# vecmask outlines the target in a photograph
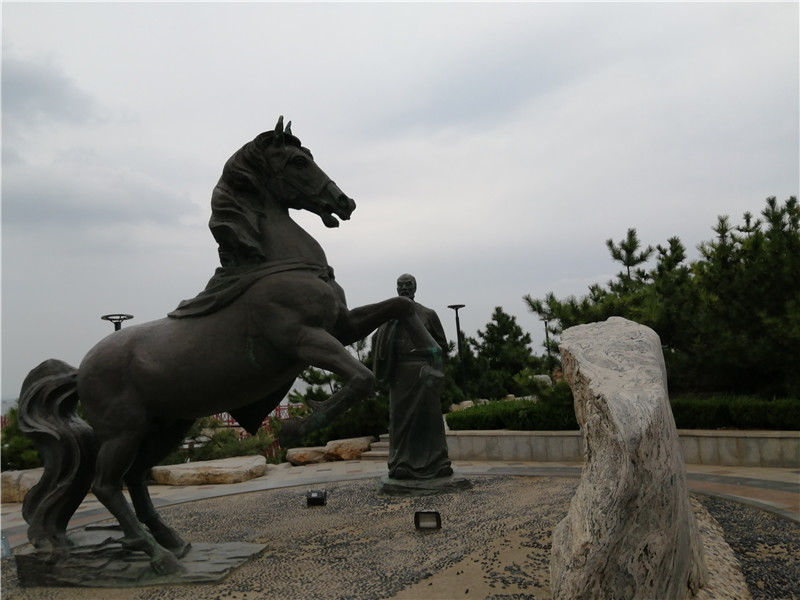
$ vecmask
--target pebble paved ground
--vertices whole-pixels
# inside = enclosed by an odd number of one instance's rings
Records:
[[[785,599],[800,599],[800,525],[768,512],[751,508],[739,503],[717,498],[707,497],[702,499],[703,505],[721,526],[726,540],[736,555],[754,600]]]
[[[330,495],[327,507],[305,507],[305,487],[286,488],[197,501],[161,509],[165,518],[192,540],[200,542],[246,541],[268,544],[265,552],[216,585],[167,586],[116,590],[18,587],[13,562],[2,561],[2,600],[154,600],[158,599],[229,600],[307,599],[312,598],[365,600],[382,598],[549,599],[548,571],[551,529],[564,516],[578,480],[546,477],[471,476],[475,486],[471,491],[434,497],[409,499],[377,496],[375,479],[324,484]],[[748,598],[742,574],[756,599],[800,599],[800,525],[744,505],[700,496],[694,508],[711,543],[706,553],[711,556],[714,579],[704,598]],[[437,532],[419,533],[413,529],[413,511],[433,508],[442,513],[443,529]],[[721,530],[705,515],[704,506],[720,521]],[[721,537],[722,531],[742,564],[742,569]]]

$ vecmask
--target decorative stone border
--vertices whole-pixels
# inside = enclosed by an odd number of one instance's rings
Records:
[[[800,468],[800,431],[742,431],[720,430],[678,430],[685,463],[730,466],[779,467]],[[447,431],[447,438],[449,455],[452,460],[484,460],[562,462],[583,462],[583,439],[579,431],[529,431],[483,430],[479,431]]]

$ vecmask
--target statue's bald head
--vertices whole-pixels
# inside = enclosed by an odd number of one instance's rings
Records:
[[[407,273],[399,276],[397,280],[397,289],[398,295],[408,297],[413,300],[414,299],[417,286],[415,277]]]

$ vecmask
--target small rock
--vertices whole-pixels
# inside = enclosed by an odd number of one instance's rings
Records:
[[[325,460],[351,460],[360,458],[361,454],[369,449],[372,441],[372,437],[360,437],[338,440],[332,440],[327,443],[324,449],[324,456]]]
[[[309,464],[320,463],[325,461],[325,447],[319,446],[321,447],[306,447],[294,448],[287,450],[286,460],[293,465],[297,466]]]
[[[153,479],[158,483],[164,485],[193,485],[237,483],[265,475],[267,470],[266,459],[260,455],[242,456],[210,461],[203,461],[153,467],[152,472]]]
[[[450,412],[453,412],[464,409],[469,408],[476,404],[471,400],[465,400],[465,401],[451,405]]]

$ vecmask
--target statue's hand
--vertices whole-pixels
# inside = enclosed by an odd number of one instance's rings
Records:
[[[306,399],[306,403],[313,412],[323,409],[327,403],[330,398],[326,398],[326,400],[322,401],[318,401]]]

